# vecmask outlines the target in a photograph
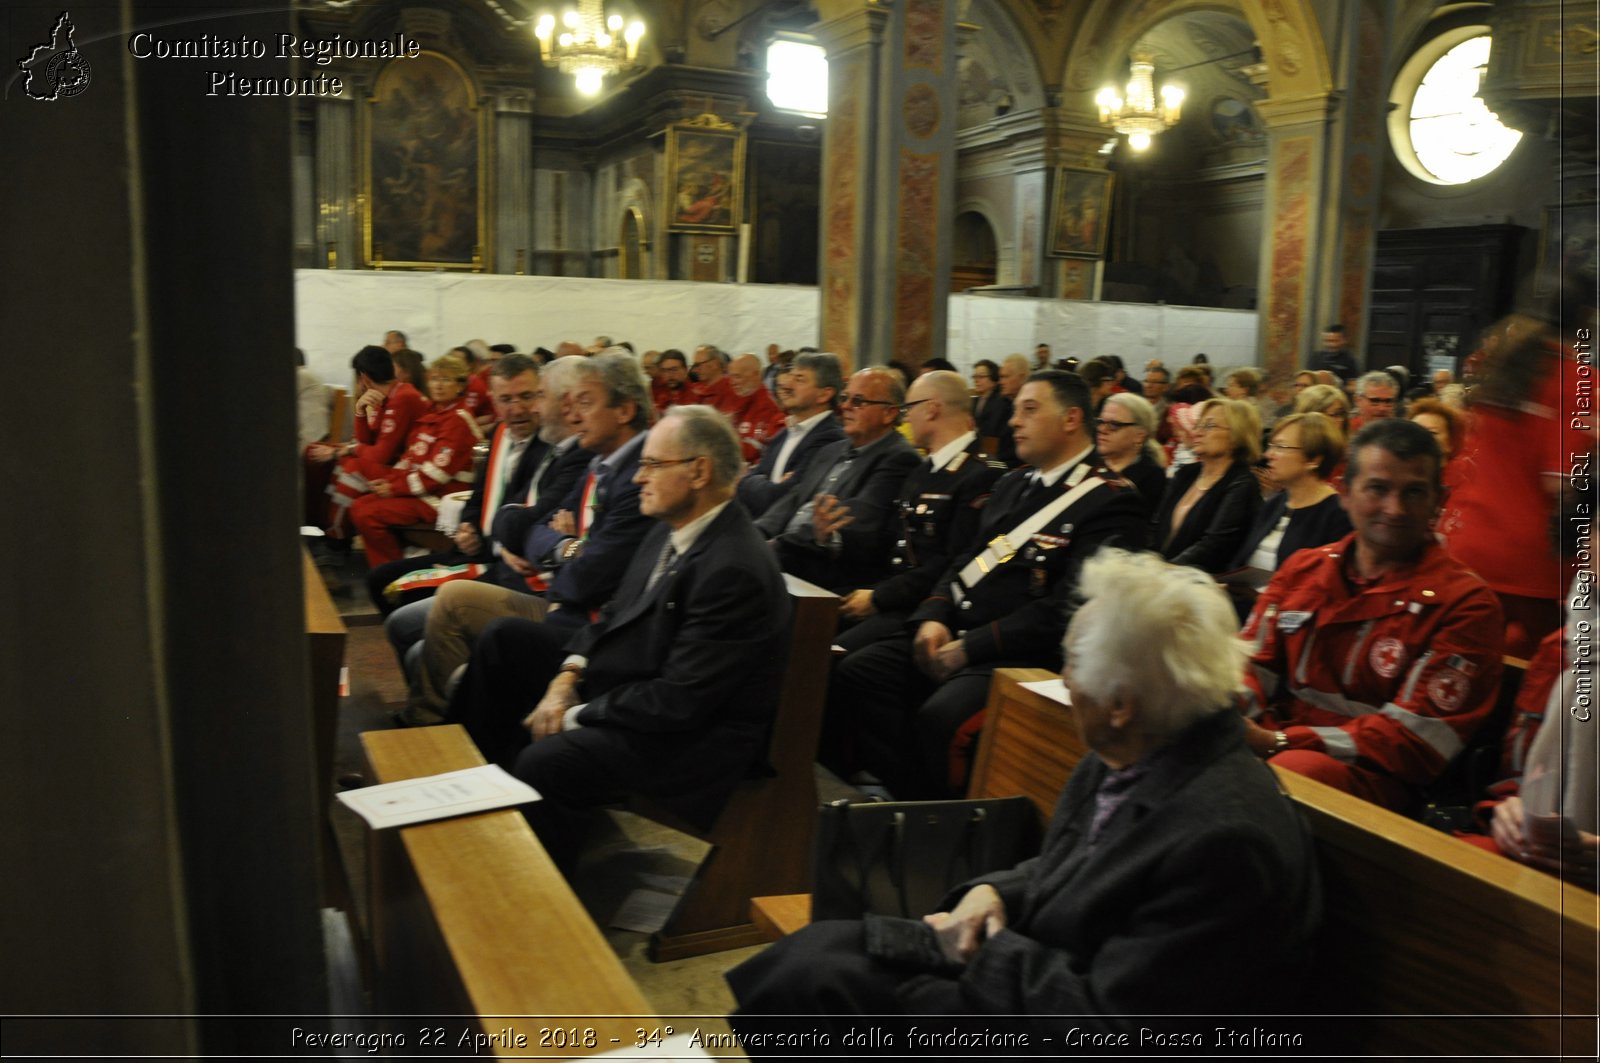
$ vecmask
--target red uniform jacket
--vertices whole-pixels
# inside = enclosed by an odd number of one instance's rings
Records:
[[[432,410],[417,420],[404,455],[383,478],[388,481],[395,496],[417,497],[437,506],[437,496],[455,484],[471,484],[475,443],[481,438],[464,402],[458,401]]]
[[[1355,549],[1354,534],[1328,546],[1300,551],[1285,562],[1258,600],[1242,635],[1254,645],[1247,673],[1248,715],[1261,717],[1261,725],[1285,731],[1291,749],[1313,749],[1418,786],[1434,779],[1491,713],[1500,683],[1504,623],[1498,601],[1483,581],[1430,541],[1418,563],[1356,588],[1345,577],[1345,555]]]
[[[718,411],[731,415],[744,401],[733,389],[729,378],[725,376],[710,384],[694,383],[688,386],[695,396],[691,401],[711,406]]]
[[[658,415],[671,406],[696,404],[700,401],[690,383],[678,389],[672,389],[658,382],[652,384],[652,401]]]
[[[475,375],[470,376],[461,397],[466,409],[473,417],[481,422],[486,417],[490,419],[489,423],[493,424],[498,418],[489,389],[486,375]]]
[[[752,463],[760,460],[768,441],[786,428],[786,419],[764,387],[758,387],[748,396],[736,396],[739,405],[728,413],[740,438],[745,460]]]
[[[358,414],[354,417],[355,456],[373,461],[381,465],[393,465],[398,459],[418,419],[429,411],[430,403],[414,386],[399,381],[391,390],[383,403],[370,417]]]

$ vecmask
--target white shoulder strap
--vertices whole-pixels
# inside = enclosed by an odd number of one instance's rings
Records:
[[[1089,467],[1086,461],[1068,475],[1068,490],[1036,511],[1010,530],[993,538],[979,554],[960,571],[956,591],[959,598],[963,589],[969,591],[991,572],[1012,559],[1020,547],[1036,532],[1097,487],[1104,486],[1105,481],[1100,476],[1091,476]]]

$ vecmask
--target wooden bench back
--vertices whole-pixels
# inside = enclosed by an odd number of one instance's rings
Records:
[[[598,1046],[572,1048],[568,1055],[587,1055],[633,1043],[634,1030],[652,1009],[518,811],[504,810],[371,833],[368,846],[371,937],[379,1013],[477,1016],[480,1028],[491,1035],[509,1026],[529,1039],[520,1056],[539,1055],[541,1031],[554,1027],[592,1027],[598,1031]],[[448,726],[364,732],[360,737],[375,781],[390,782],[481,765],[484,761],[462,727]],[[584,1017],[563,1023],[560,1016]]]
[[[348,411],[348,393],[343,387],[330,387],[330,416],[328,432],[323,441],[333,446],[343,442]]]

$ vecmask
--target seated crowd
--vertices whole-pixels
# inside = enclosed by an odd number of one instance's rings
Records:
[[[845,780],[907,800],[963,794],[994,670],[1014,666],[1063,670],[1091,755],[1071,778],[1041,856],[1019,868],[964,884],[924,924],[819,923],[729,975],[749,1013],[1189,1012],[1246,1007],[1243,986],[1296,970],[1314,923],[1316,884],[1308,843],[1262,760],[1410,815],[1495,713],[1505,655],[1546,657],[1523,685],[1517,743],[1477,843],[1593,883],[1597,848],[1593,762],[1553,720],[1573,680],[1560,663],[1565,589],[1592,590],[1593,575],[1550,544],[1568,454],[1591,452],[1596,436],[1558,389],[1585,313],[1562,312],[1519,316],[1474,368],[1470,406],[1447,375],[1409,392],[1393,371],[1358,373],[1332,328],[1311,368],[1275,390],[1251,367],[1214,377],[1203,356],[1177,370],[1152,361],[1137,380],[1114,355],[1052,367],[1049,348],[973,364],[970,383],[938,358],[916,375],[891,365],[845,373],[837,356],[810,349],[733,356],[713,345],[635,353],[606,339],[530,356],[473,341],[425,365],[397,332],[355,354],[354,443],[306,445],[305,460],[328,471],[328,534],[362,537],[375,601],[411,688],[399,725],[460,721],[484,753],[542,793],[527,815],[557,863],[569,867],[582,840],[583,811],[639,795],[707,824],[739,781],[762,770],[790,631],[785,574],[836,592],[842,604],[817,760]],[[442,496],[471,480],[443,552],[406,558],[395,529],[440,519]],[[1161,989],[1140,974],[1171,959],[1187,972]],[[1082,865],[1069,892],[1059,868]]]

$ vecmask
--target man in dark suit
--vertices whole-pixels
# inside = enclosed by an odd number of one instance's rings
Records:
[[[892,551],[890,575],[872,586],[855,588],[846,595],[839,609],[843,628],[836,643],[850,651],[901,632],[910,613],[921,604],[955,553],[965,548],[975,535],[982,511],[996,482],[1007,468],[984,452],[973,425],[965,382],[953,371],[933,371],[918,377],[908,391],[903,417],[917,448],[927,453],[906,479],[896,500],[897,539]]]
[[[641,483],[640,510],[658,523],[634,553],[618,592],[595,622],[574,632],[520,618],[497,619],[485,629],[452,705],[488,760],[509,765],[544,798],[529,808],[529,819],[559,865],[569,866],[577,845],[578,811],[638,794],[658,799],[692,822],[708,825],[733,787],[764,754],[787,652],[791,614],[783,580],[763,540],[741,507],[730,504],[742,461],[737,437],[724,419],[707,407],[673,407],[649,436],[634,479]]]
[[[823,352],[801,353],[780,380],[777,401],[788,419],[788,426],[769,441],[758,463],[739,481],[736,497],[752,516],[759,518],[773,503],[792,489],[819,449],[844,438],[835,409],[845,386],[837,356]]]
[[[916,452],[894,429],[906,394],[897,376],[879,367],[858,371],[851,379],[843,404],[842,422],[845,439],[821,449],[793,490],[781,497],[756,520],[757,527],[772,541],[780,567],[786,572],[830,590],[845,591],[877,583],[889,574],[896,529],[895,502],[904,480],[919,461]]]
[[[740,1007],[733,1027],[751,1033],[780,1028],[762,1015],[805,1016],[806,1028],[830,1029],[829,1016],[847,1024],[863,1015],[941,1016],[939,1025],[973,1030],[956,1016],[1034,1016],[1021,1027],[1038,1036],[1135,1031],[1153,1016],[1253,1013],[1268,986],[1275,1006],[1291,1011],[1320,915],[1320,891],[1311,839],[1271,773],[1249,754],[1232,700],[1240,654],[1231,604],[1207,576],[1143,555],[1114,552],[1086,563],[1081,587],[1086,597],[1066,636],[1066,681],[1082,736],[1093,751],[1077,767],[1061,796],[1039,857],[955,887],[922,921],[879,917],[814,923],[727,974]]]
[[[648,384],[642,371],[630,354],[605,354],[574,361],[575,382],[567,403],[577,428],[578,445],[593,454],[585,474],[574,485],[548,523],[531,529],[518,550],[504,545],[500,558],[532,583],[537,595],[471,581],[458,581],[442,587],[428,616],[421,663],[407,711],[440,713],[446,706],[451,678],[469,659],[471,643],[491,619],[512,614],[572,630],[583,627],[615,593],[623,572],[652,523],[638,511],[639,485],[633,481],[649,422]]]
[[[491,394],[501,418],[484,472],[462,512],[462,524],[455,535],[457,551],[382,565],[368,575],[368,591],[387,616],[384,627],[409,682],[413,680],[432,599],[440,587],[456,578],[466,578],[531,594],[525,579],[501,557],[504,541],[521,542],[528,522],[546,522],[584,470],[590,456],[578,443],[563,414],[563,401],[574,375],[560,362],[542,372],[527,355],[509,355],[496,361],[490,372]],[[391,594],[405,604],[389,606]],[[386,594],[386,588],[399,579],[400,586]]]
[[[1074,605],[1078,572],[1084,560],[1105,544],[1137,549],[1144,547],[1144,509],[1132,487],[1101,464],[1091,441],[1088,389],[1076,374],[1051,370],[1033,374],[1019,391],[1012,423],[1019,457],[1034,468],[1010,473],[999,482],[982,514],[975,538],[962,549],[901,633],[855,651],[838,664],[830,692],[825,727],[834,760],[829,766],[847,777],[856,769],[866,769],[900,797],[942,796],[962,789],[971,752],[966,744],[952,752],[952,743],[964,724],[984,707],[994,668],[1010,666],[1058,668],[1061,636]]]

